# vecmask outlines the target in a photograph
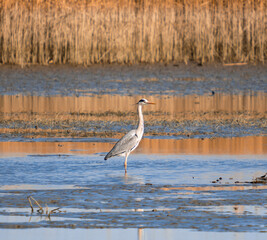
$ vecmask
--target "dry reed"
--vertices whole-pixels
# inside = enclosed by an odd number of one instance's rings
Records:
[[[161,62],[167,63],[172,62],[186,62],[191,61],[202,62],[264,62],[267,57],[267,0],[134,0],[60,0],[29,0],[25,1],[13,0],[1,0],[0,5],[0,63],[25,64],[67,63],[88,65],[96,63],[125,63],[130,64],[144,62],[148,63]]]

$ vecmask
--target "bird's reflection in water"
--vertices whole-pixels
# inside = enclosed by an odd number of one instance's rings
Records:
[[[111,173],[107,174],[106,173],[106,178],[110,179],[109,180],[109,182],[113,182],[115,184],[143,184],[145,183],[145,179],[141,176],[139,175],[135,175],[127,173],[115,174],[113,173],[109,174]]]
[[[145,181],[139,176],[137,176],[125,173],[123,177],[122,178],[124,183],[127,184],[144,184]]]

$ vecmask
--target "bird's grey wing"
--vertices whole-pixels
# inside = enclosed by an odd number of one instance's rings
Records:
[[[123,154],[132,150],[138,143],[138,137],[136,133],[136,130],[132,130],[129,132],[120,139],[114,146],[111,150],[105,157],[104,159],[106,160],[109,158],[114,156]]]

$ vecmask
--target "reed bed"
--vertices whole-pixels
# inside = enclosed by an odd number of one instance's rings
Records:
[[[57,63],[62,64],[67,63],[88,65],[98,63],[124,63],[128,64],[164,62],[163,63],[196,61],[201,63],[214,61],[227,63],[232,62],[264,62],[267,58],[267,0],[75,0],[29,0],[25,1],[15,0],[1,0],[0,5],[0,62],[4,64],[40,64]]]

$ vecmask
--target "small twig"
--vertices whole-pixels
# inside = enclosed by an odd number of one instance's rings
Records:
[[[46,214],[48,214],[48,209],[49,211],[47,204],[46,205]]]
[[[55,213],[58,211],[58,212],[62,212],[58,209],[61,209],[59,208],[60,207],[56,208],[50,211],[50,214]]]
[[[42,207],[38,202],[38,201],[33,198],[32,196],[28,196],[28,200],[29,200],[31,206],[32,212],[34,211],[31,201],[31,199],[34,201],[39,208],[37,211],[37,212],[42,214],[44,211]]]
[[[34,212],[34,209],[32,205],[31,200],[30,201],[31,196],[28,196],[27,198],[29,202],[31,207],[32,213]]]
[[[51,210],[49,212],[49,209],[47,205],[48,204],[45,204],[46,208],[45,206],[45,211],[44,210],[37,200],[35,200],[32,196],[28,196],[27,198],[29,202],[31,207],[31,208],[33,214],[34,210],[32,203],[31,199],[32,200],[33,200],[39,208],[37,211],[38,213],[43,214],[45,212],[45,213],[49,219],[50,221],[50,215],[57,212],[60,213],[61,211],[59,207]]]

